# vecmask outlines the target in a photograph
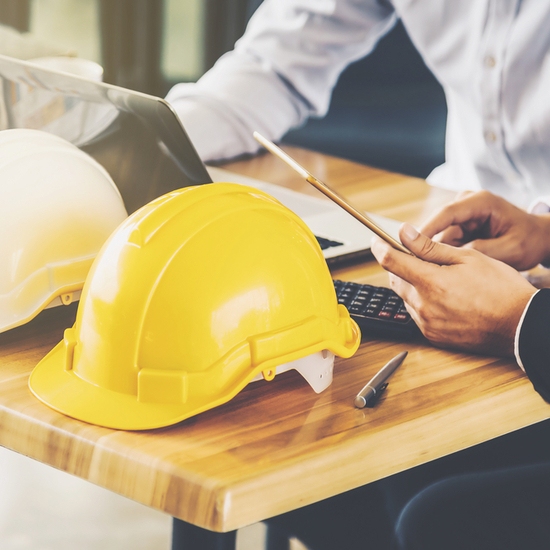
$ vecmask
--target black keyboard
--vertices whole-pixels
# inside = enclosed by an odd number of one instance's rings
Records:
[[[408,338],[421,333],[405,307],[403,301],[398,295],[389,288],[349,282],[334,280],[334,284],[339,303],[343,304],[348,310],[361,329],[363,336],[379,336],[399,338]]]

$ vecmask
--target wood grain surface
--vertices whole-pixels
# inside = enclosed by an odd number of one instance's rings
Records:
[[[74,305],[45,311],[27,325],[0,335],[0,444],[42,462],[187,521],[215,531],[228,531],[309,504],[548,418],[550,407],[536,394],[527,378],[511,360],[440,351],[421,339],[405,343],[375,340],[365,334],[362,345],[353,359],[337,360],[333,385],[318,396],[295,371],[278,376],[271,382],[254,382],[229,403],[169,428],[138,433],[110,430],[73,420],[46,407],[32,396],[27,387],[27,377],[38,361],[62,338],[63,330],[72,324],[77,309]],[[420,180],[369,168],[311,152],[287,148],[308,169],[367,210],[417,223],[453,195],[430,187]],[[396,371],[381,402],[373,409],[355,410],[352,397],[387,360],[406,348],[410,352],[404,364]],[[226,166],[226,168],[312,193],[316,192],[268,154]],[[333,277],[387,285],[386,276],[373,261],[338,269]]]

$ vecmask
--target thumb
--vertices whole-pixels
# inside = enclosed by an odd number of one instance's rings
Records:
[[[461,259],[460,252],[454,247],[436,242],[424,235],[420,233],[410,224],[404,223],[400,229],[400,238],[403,244],[417,257],[423,260],[440,265],[450,265],[460,263]]]

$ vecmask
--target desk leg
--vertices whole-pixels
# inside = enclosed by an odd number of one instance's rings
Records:
[[[224,533],[213,532],[193,525],[178,519],[174,517],[173,521],[172,544],[172,550],[236,550],[236,531]]]

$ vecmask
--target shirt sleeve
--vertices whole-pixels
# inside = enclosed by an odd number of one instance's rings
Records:
[[[301,125],[309,116],[323,116],[328,108],[332,90],[340,74],[348,64],[368,54],[380,39],[395,23],[397,18],[390,3],[384,0],[264,0],[251,19],[244,35],[236,44],[234,50],[225,55],[195,84],[178,84],[171,89],[166,98],[175,110],[203,160],[219,160],[257,151],[258,146],[251,134],[255,130],[276,142],[291,128]]]
[[[550,212],[550,196],[544,196],[536,199],[528,208],[528,212],[535,214],[544,214]]]
[[[528,213],[540,215],[550,213],[550,196],[541,196],[531,203],[528,209]],[[540,264],[545,268],[550,270],[550,264],[544,262]]]
[[[542,289],[535,293],[527,307],[523,317],[517,329],[516,342],[516,358],[530,379],[535,389],[546,401],[550,402],[550,289]]]

